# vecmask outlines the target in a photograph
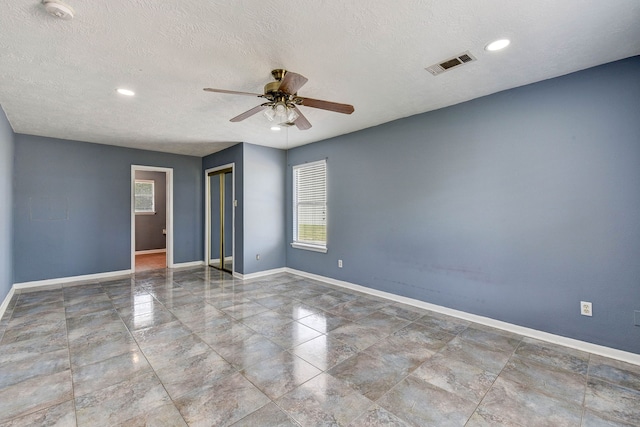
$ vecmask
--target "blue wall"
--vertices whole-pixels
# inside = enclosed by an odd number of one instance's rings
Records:
[[[235,162],[236,196],[238,203],[236,214],[235,271],[242,274],[249,274],[284,267],[286,262],[285,217],[285,203],[286,151],[244,143],[240,143],[234,146],[203,158],[203,170]],[[260,261],[256,260],[256,254],[260,254]]]
[[[286,266],[286,242],[285,238],[286,216],[285,204],[286,160],[286,152],[282,150],[244,143],[244,274],[252,273],[279,268]],[[260,254],[260,260],[256,259],[256,254]]]
[[[0,220],[0,305],[10,290],[13,283],[12,258],[12,193],[13,171],[14,145],[14,133],[0,105]]]
[[[234,270],[240,273],[244,273],[243,254],[243,249],[244,235],[242,225],[244,221],[244,206],[243,177],[244,173],[243,164],[243,142],[205,157],[202,160],[202,170],[219,167],[227,164],[234,163],[235,197],[238,202],[235,214],[235,241]],[[204,172],[202,172],[202,198],[204,201]],[[202,214],[204,219],[204,209],[206,208],[203,204],[203,209]]]
[[[202,159],[195,157],[18,134],[15,138],[14,211],[14,283],[123,270],[130,269],[131,219],[131,164],[174,168],[174,263],[203,260],[202,235]]]
[[[302,270],[580,340],[640,353],[640,327],[633,325],[633,310],[640,310],[640,56],[545,81],[328,140],[289,150],[287,181],[287,206],[291,206],[291,165],[328,158],[328,254],[316,253],[287,247],[287,266]],[[579,315],[579,301],[592,301],[594,317]],[[287,242],[291,242],[291,211],[287,209]],[[344,259],[344,268],[337,269],[337,259]]]

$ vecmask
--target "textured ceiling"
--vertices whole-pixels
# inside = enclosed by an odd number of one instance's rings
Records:
[[[223,149],[240,141],[281,148],[309,143],[504,90],[640,54],[640,0],[546,0],[524,1],[502,0],[379,0],[367,2],[300,0],[289,2],[270,0],[193,0],[169,1],[147,0],[66,0],[76,13],[74,20],[62,21],[48,15],[38,0],[0,0],[0,102],[15,132],[201,156]],[[309,78],[299,95],[355,105],[355,113],[347,115],[300,107],[313,126],[310,130],[270,131],[268,122],[260,113],[240,123],[229,123],[230,118],[261,103],[262,99],[205,92],[201,88],[210,87],[261,93],[273,68],[286,68]],[[468,49],[479,60],[435,77],[424,68]],[[505,51],[490,53],[483,50],[487,42],[506,36],[513,42]],[[138,95],[129,99],[114,92],[117,87],[132,88]]]

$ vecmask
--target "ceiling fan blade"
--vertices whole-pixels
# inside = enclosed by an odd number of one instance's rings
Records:
[[[294,122],[295,125],[301,130],[306,130],[312,127],[312,125],[297,107],[293,106],[293,110],[294,109],[298,115],[298,116]]]
[[[212,92],[229,94],[251,96],[262,97],[265,95],[261,94],[260,94],[244,92],[228,90],[219,89],[207,88],[202,89],[205,91]]]
[[[253,115],[265,109],[269,105],[263,104],[262,104],[251,109],[229,120],[232,122],[238,122],[244,120]]]
[[[350,114],[354,112],[354,107],[351,105],[338,103],[315,99],[302,97],[296,97],[296,102],[299,105],[327,110],[330,111],[346,114]]]
[[[299,74],[287,71],[282,79],[278,90],[285,93],[290,94],[295,94],[308,80],[307,78]]]

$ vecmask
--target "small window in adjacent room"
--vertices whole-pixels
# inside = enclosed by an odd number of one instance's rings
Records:
[[[135,214],[155,214],[155,197],[154,180],[147,180],[135,179],[135,186],[134,198],[135,202]]]
[[[293,166],[293,238],[292,247],[327,253],[327,200],[326,171],[326,160]]]

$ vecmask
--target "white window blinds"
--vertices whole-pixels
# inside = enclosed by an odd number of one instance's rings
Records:
[[[135,180],[135,190],[134,194],[135,206],[135,213],[155,213],[154,192],[154,180]]]
[[[326,160],[293,166],[293,246],[305,249],[318,250],[326,252],[327,230],[327,196],[326,173]]]

